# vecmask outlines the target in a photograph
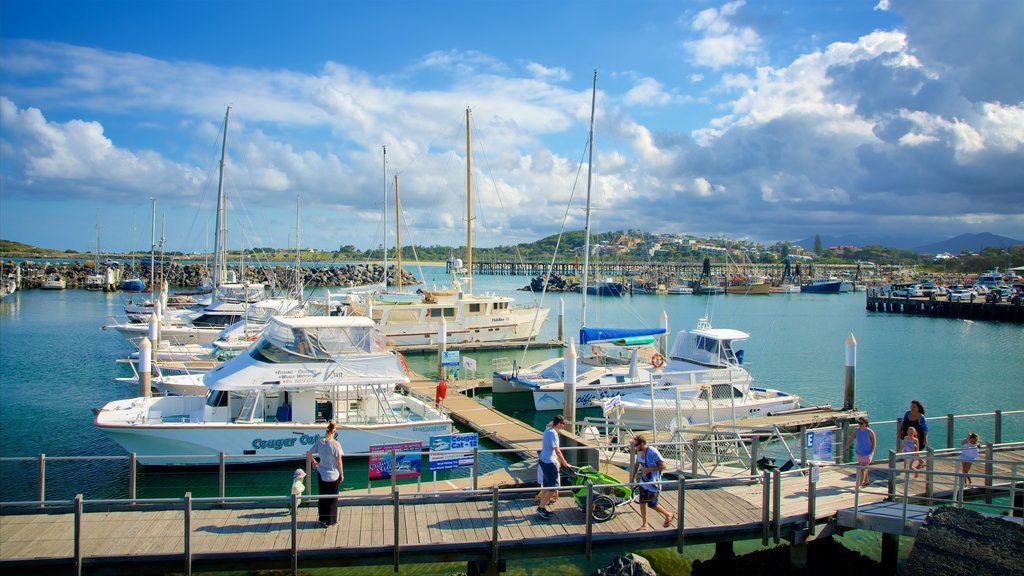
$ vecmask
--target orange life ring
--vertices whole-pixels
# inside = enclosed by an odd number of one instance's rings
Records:
[[[651,365],[655,368],[661,368],[665,366],[666,361],[665,356],[659,353],[655,353],[651,358]]]
[[[598,356],[602,355],[602,351],[600,347],[596,345],[592,345],[591,350],[591,351],[594,356]]]

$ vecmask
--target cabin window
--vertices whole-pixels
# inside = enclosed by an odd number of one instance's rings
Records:
[[[455,308],[446,307],[444,308],[432,308],[428,310],[428,317],[433,318],[438,318],[442,316],[442,315],[446,318],[455,318]]]
[[[211,390],[206,399],[206,405],[213,408],[224,407],[228,406],[228,396],[226,392],[222,391]]]
[[[508,302],[497,302],[492,305],[492,306],[495,311],[502,310],[506,310],[510,307]]]
[[[476,303],[472,303],[468,305],[468,313],[477,315],[482,314],[485,308],[484,304]]]

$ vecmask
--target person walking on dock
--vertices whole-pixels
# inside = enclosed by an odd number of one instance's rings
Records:
[[[344,480],[342,464],[342,448],[339,442],[335,440],[336,426],[334,422],[329,422],[325,436],[316,442],[307,453],[307,457],[318,474],[318,490],[320,497],[318,501],[318,519],[322,527],[330,527],[337,522],[338,501],[336,497],[339,492],[340,483]]]
[[[565,422],[563,415],[556,415],[552,420],[551,424],[544,432],[542,438],[542,447],[539,458],[539,465],[543,474],[543,490],[538,504],[537,513],[538,519],[549,520],[554,514],[547,507],[556,494],[559,483],[559,474],[558,470],[559,464],[568,468],[569,466],[559,447],[559,438],[558,434]]]
[[[868,467],[871,463],[876,445],[876,437],[874,431],[869,427],[869,423],[866,417],[860,417],[858,420],[858,427],[855,433],[855,455],[858,463],[861,467],[859,474],[859,482],[861,486],[865,486],[869,484],[869,471]]]
[[[645,437],[638,434],[634,439],[634,446],[636,450],[636,461],[635,468],[631,473],[631,483],[637,475],[641,483],[638,487],[641,518],[642,523],[639,530],[647,528],[647,508],[650,507],[664,517],[663,528],[669,528],[675,518],[675,514],[668,512],[659,502],[659,496],[661,489],[662,471],[667,467],[658,449],[647,445]]]
[[[901,424],[901,436],[906,444],[907,438],[910,434],[910,430],[914,430],[914,436],[917,443],[917,448],[913,451],[925,451],[927,444],[928,425],[925,416],[925,409],[922,403],[917,400],[912,400],[910,404],[910,409],[906,411]],[[918,469],[926,463],[923,458],[916,458],[910,464],[911,468]],[[905,446],[903,451],[908,451]]]
[[[980,440],[979,435],[975,432],[970,432],[964,439],[961,444],[961,453],[960,457],[961,465],[961,471],[964,476],[964,480],[966,484],[973,484],[969,472],[973,464],[977,459],[979,455],[979,450]]]

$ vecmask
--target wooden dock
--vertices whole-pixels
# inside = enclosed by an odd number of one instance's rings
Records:
[[[870,487],[857,489],[855,466],[823,466],[817,483],[812,485],[803,471],[791,471],[767,483],[725,484],[715,480],[688,481],[668,486],[660,500],[678,517],[666,528],[656,513],[648,512],[653,527],[640,529],[639,511],[634,504],[621,505],[607,523],[591,523],[572,497],[564,496],[553,505],[554,518],[539,520],[527,490],[459,491],[445,494],[341,495],[338,525],[325,529],[319,527],[314,506],[301,506],[293,516],[285,510],[284,501],[269,502],[267,498],[166,499],[158,501],[47,502],[46,506],[5,504],[0,529],[0,570],[42,575],[118,570],[133,573],[182,572],[251,569],[287,569],[376,565],[429,562],[499,563],[505,560],[540,556],[591,555],[596,548],[603,552],[748,540],[803,542],[814,534],[817,524],[833,522],[840,511],[893,498],[885,486],[889,471],[874,470]],[[991,487],[1023,483],[1020,463],[1024,462],[1024,447],[1017,444],[996,450],[997,459],[992,478],[976,475],[976,495],[982,498]],[[955,458],[936,458],[934,471],[953,471],[957,464]],[[907,485],[914,497],[922,497],[923,476]]]
[[[1024,299],[1018,298],[1011,302],[986,302],[983,296],[973,301],[963,301],[951,302],[945,297],[920,297],[916,298],[887,296],[878,291],[868,290],[866,298],[866,310],[874,312],[895,313],[959,319],[972,321],[977,320],[1012,322],[1017,323],[1024,322]]]

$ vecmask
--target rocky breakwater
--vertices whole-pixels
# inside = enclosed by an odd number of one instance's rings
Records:
[[[350,264],[302,268],[302,282],[306,288],[359,286],[380,282],[383,275],[383,266],[375,264]],[[91,261],[72,261],[56,263],[26,260],[21,263],[22,288],[39,288],[47,276],[57,274],[66,280],[68,288],[83,288],[87,276],[94,273],[95,267]],[[158,283],[164,277],[172,288],[196,288],[212,275],[210,267],[205,264],[172,262],[155,266],[154,275]],[[283,266],[248,266],[244,268],[244,282],[271,284],[280,290],[292,287],[295,281],[294,267]],[[138,264],[134,269],[131,264],[111,262],[100,264],[101,272],[109,266],[122,268],[122,278],[136,276],[149,282],[150,268],[148,262]],[[412,274],[403,270],[402,279],[403,284],[414,285],[418,282]],[[3,274],[13,273],[16,265],[13,261],[3,262]],[[397,283],[395,267],[388,267],[389,284]],[[235,273],[239,273],[238,268],[230,267]]]
[[[553,273],[550,277],[547,275],[538,276],[532,279],[530,284],[520,289],[522,291],[541,292],[545,290],[545,281],[547,278],[547,292],[576,292],[579,287],[579,282],[574,279],[566,278]]]

